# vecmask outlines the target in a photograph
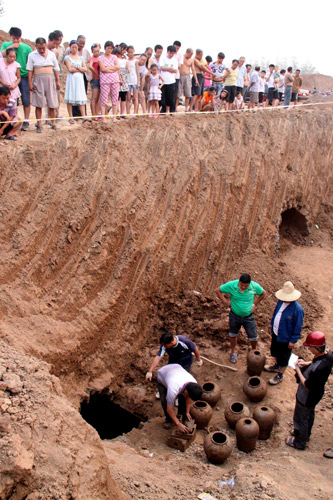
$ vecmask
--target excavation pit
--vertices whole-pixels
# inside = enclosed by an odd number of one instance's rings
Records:
[[[134,428],[138,428],[142,420],[137,416],[121,407],[121,406],[112,401],[108,395],[99,393],[91,395],[89,401],[82,401],[80,412],[84,420],[94,427],[102,440],[110,440],[129,432]]]

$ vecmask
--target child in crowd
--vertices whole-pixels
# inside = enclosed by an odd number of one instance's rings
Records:
[[[204,91],[208,91],[212,84],[212,77],[210,73],[205,73],[204,78]],[[205,57],[205,61],[207,62],[203,62],[204,65],[208,67],[212,62],[212,57],[208,55]]]
[[[98,59],[100,54],[101,48],[101,44],[94,44],[91,46],[92,56],[90,58],[88,67],[91,72],[92,76],[90,83],[92,92],[91,95],[91,99],[90,103],[92,115],[96,117],[96,115],[100,114],[100,106],[99,102],[100,96],[100,72],[99,63]],[[98,118],[93,118],[93,120],[98,121]]]
[[[214,111],[215,107],[215,102],[216,90],[215,88],[211,86],[208,91],[204,91],[204,94],[200,102],[200,110],[201,112]]]
[[[7,86],[10,90],[11,94],[11,98],[16,100],[22,95],[18,86],[21,80],[20,68],[21,66],[16,60],[16,53],[14,48],[7,48],[5,57],[0,59],[0,85]]]
[[[18,140],[16,136],[17,131],[22,127],[22,123],[11,124],[15,119],[19,120],[20,119],[17,113],[17,104],[15,99],[11,98],[11,90],[6,86],[2,86],[0,89],[0,122],[6,122],[0,125],[0,137],[5,135],[5,139],[14,141]]]
[[[240,111],[245,108],[244,101],[241,90],[238,90],[236,94],[234,104],[234,109],[238,111]]]
[[[130,71],[129,71],[127,80],[129,89],[127,95],[127,105],[126,103],[127,110],[127,114],[130,114],[131,100],[133,92],[134,115],[138,113],[138,87],[140,83],[139,64],[139,60],[135,58],[134,53],[134,46],[128,46],[127,50],[128,60]]]
[[[226,89],[222,90],[219,96],[215,98],[215,109],[219,110],[220,111],[225,111],[227,108],[227,104],[228,90],[224,90]]]
[[[157,119],[160,107],[159,102],[161,99],[161,89],[164,84],[164,80],[161,76],[158,71],[158,67],[156,64],[152,64],[150,68],[149,83],[149,92],[148,97],[151,107],[152,117]]]
[[[129,89],[128,84],[128,80],[127,78],[130,71],[130,67],[127,59],[123,57],[120,46],[114,49],[114,54],[117,56],[119,65],[119,77],[120,85],[119,89],[120,107],[120,114],[122,118],[129,118],[126,115],[126,104],[127,94]]]

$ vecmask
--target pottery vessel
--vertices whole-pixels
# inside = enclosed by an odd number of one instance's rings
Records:
[[[207,435],[204,442],[204,448],[207,458],[211,463],[216,464],[220,464],[224,462],[228,458],[232,452],[234,446],[232,441],[228,435],[220,431],[215,431],[217,432],[212,432]]]
[[[204,401],[208,402],[212,407],[216,405],[216,404],[219,400],[221,396],[221,390],[219,386],[215,383],[211,381],[205,382],[202,387],[203,391],[201,399]]]
[[[266,361],[266,357],[264,353],[263,353],[258,350],[249,350],[247,356],[247,372],[250,376],[261,375],[262,372]]]
[[[275,420],[275,414],[274,410],[266,406],[258,406],[253,413],[253,417],[259,425],[259,439],[264,440],[269,439]]]
[[[206,428],[212,416],[213,411],[211,406],[205,401],[199,401],[201,400],[197,401],[191,405],[190,413],[192,417],[195,421],[197,425],[197,427],[201,429]]]
[[[253,419],[248,417],[239,420],[236,425],[236,440],[238,449],[244,452],[250,452],[255,449],[257,440],[259,435],[259,426],[257,422]]]
[[[253,376],[245,381],[243,386],[243,390],[245,394],[251,401],[258,402],[262,400],[265,396],[267,391],[267,384],[263,379],[258,376]]]
[[[230,427],[235,428],[236,425],[238,421],[242,418],[250,416],[250,411],[248,407],[242,403],[237,401],[226,407],[225,412],[225,417]]]

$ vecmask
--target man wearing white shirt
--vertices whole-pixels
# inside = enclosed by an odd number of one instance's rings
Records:
[[[41,37],[36,39],[36,50],[30,53],[28,57],[27,64],[29,89],[33,94],[32,105],[36,107],[37,129],[38,134],[42,131],[41,123],[42,113],[42,108],[47,105],[49,118],[55,118],[58,105],[57,89],[60,90],[59,71],[59,65],[55,53],[47,49],[46,40]],[[56,126],[53,121],[51,128],[55,130]]]
[[[247,72],[245,65],[245,56],[244,58],[243,56],[239,58],[239,63],[238,68],[237,68],[239,73],[238,78],[236,84],[237,88],[236,90],[237,92],[240,91],[243,93],[244,81],[244,77],[246,76]]]
[[[150,69],[150,67],[152,64],[156,64],[159,72],[161,71],[161,67],[160,63],[162,55],[163,50],[163,46],[158,44],[157,44],[154,49],[155,53],[154,54],[149,60],[148,65],[148,69]]]
[[[181,366],[178,364],[168,364],[157,371],[157,380],[161,403],[165,416],[165,420],[163,427],[167,429],[171,428],[172,424],[175,424],[181,432],[186,432],[186,428],[177,417],[177,413],[183,416],[184,419],[191,420],[190,409],[193,402],[200,400],[203,391],[201,386],[197,383],[196,379]],[[175,408],[175,401],[178,396],[178,413]]]
[[[181,44],[181,42],[176,40],[173,44],[176,49],[176,52],[174,57],[177,59],[178,63],[178,69],[176,74],[175,97],[175,108],[176,110],[177,99],[178,95],[179,83],[180,76],[179,69],[183,62],[183,55],[180,50]]]
[[[176,48],[172,45],[167,47],[167,55],[161,57],[160,63],[161,67],[161,75],[164,80],[164,84],[162,88],[162,107],[161,112],[174,113],[175,111],[175,97],[176,77],[178,69],[178,61],[175,56],[176,52]]]
[[[248,87],[248,91],[250,92],[250,96],[249,109],[254,109],[258,102],[259,92],[259,75],[260,67],[256,65],[255,69],[250,78],[250,81]]]
[[[276,104],[276,100],[278,100],[278,92],[275,86],[274,77],[275,79],[275,65],[270,63],[269,68],[269,72],[265,79],[268,85],[268,93],[267,98],[264,105],[266,108],[269,104],[275,106]]]
[[[282,102],[282,100],[284,92],[284,79],[286,71],[287,70],[282,69],[280,72],[280,78],[277,86],[278,86],[279,103],[280,102]]]
[[[225,56],[223,52],[219,52],[217,56],[217,60],[214,62],[210,63],[209,67],[213,72],[215,76],[212,81],[212,87],[214,87],[216,91],[216,95],[219,96],[223,88],[223,85],[222,80],[224,72],[227,68],[227,67],[223,62],[225,58]]]
[[[259,104],[261,104],[263,103],[263,99],[265,92],[265,87],[266,83],[265,81],[266,71],[262,69],[261,74],[259,77]]]

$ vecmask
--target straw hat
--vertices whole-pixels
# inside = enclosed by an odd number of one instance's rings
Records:
[[[282,301],[289,302],[295,301],[299,299],[301,295],[301,292],[295,289],[293,283],[290,281],[286,281],[288,282],[285,282],[282,289],[278,290],[275,294],[276,298],[277,298]]]

